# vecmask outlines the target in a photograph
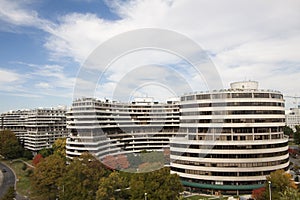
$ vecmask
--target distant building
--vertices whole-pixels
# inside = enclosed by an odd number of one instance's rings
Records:
[[[57,108],[41,108],[30,110],[25,110],[11,111],[1,114],[1,130],[10,130],[14,132],[24,147],[24,148],[29,150],[33,152],[37,152],[44,148],[50,148],[56,139],[61,138],[66,138],[68,133],[66,127],[66,118],[65,114],[67,109],[63,107],[59,107]]]
[[[286,114],[286,125],[293,129],[294,131],[296,130],[295,127],[296,125],[300,125],[300,108],[291,108]]]
[[[22,145],[23,143],[24,145],[24,139],[26,132],[25,121],[27,117],[29,110],[18,110],[14,111],[11,111],[4,113],[1,114],[1,129],[4,130],[12,130],[18,138]]]

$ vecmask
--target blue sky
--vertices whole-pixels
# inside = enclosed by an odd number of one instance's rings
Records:
[[[285,95],[300,96],[300,2],[292,0],[283,1],[277,0],[254,0],[250,1],[228,0],[224,1],[208,0],[139,0],[117,1],[79,0],[26,0],[22,1],[6,0],[0,0],[0,112],[16,109],[70,105],[73,98],[75,84],[79,83],[87,87],[91,85],[98,85],[94,95],[99,98],[113,98],[117,87],[132,96],[153,96],[160,100],[173,96],[184,89],[173,92],[171,86],[181,80],[188,83],[191,90],[208,90],[205,78],[194,71],[188,64],[177,57],[161,51],[140,50],[119,58],[108,68],[99,83],[87,83],[77,77],[79,72],[98,46],[115,37],[126,32],[143,28],[154,28],[171,30],[186,36],[202,47],[206,52],[219,74],[224,87],[228,88],[230,82],[249,79],[259,81],[261,88],[279,90]],[[287,106],[293,106],[293,99],[287,98]],[[134,42],[136,38],[131,38],[129,42]],[[152,80],[148,77],[157,77]],[[157,80],[169,80],[160,82]]]

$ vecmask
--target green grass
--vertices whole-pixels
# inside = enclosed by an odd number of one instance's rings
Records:
[[[28,175],[28,171],[33,169],[27,166],[26,170],[23,170],[22,167],[24,166],[23,162],[19,161],[15,161],[12,163],[9,161],[5,161],[5,163],[11,167],[15,172],[17,177],[16,177],[18,181],[17,182],[17,192],[22,195],[25,196],[30,196],[30,178]]]

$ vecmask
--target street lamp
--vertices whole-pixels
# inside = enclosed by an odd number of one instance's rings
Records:
[[[145,199],[146,200],[147,200],[147,193],[144,193]]]
[[[269,187],[269,199],[272,200],[271,191],[271,181],[268,181]]]

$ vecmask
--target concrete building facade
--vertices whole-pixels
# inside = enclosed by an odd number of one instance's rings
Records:
[[[202,192],[213,193],[247,193],[252,190],[258,188],[263,187],[267,176],[273,171],[280,169],[289,170],[288,138],[283,133],[283,127],[285,123],[284,98],[280,92],[268,90],[259,90],[257,82],[239,82],[231,84],[231,89],[217,91],[192,94],[182,96],[180,103],[180,132],[187,132],[184,138],[172,138],[170,142],[171,158],[171,172],[179,175],[184,185]]]
[[[29,110],[25,110],[11,111],[1,114],[1,130],[10,130],[14,132],[24,147],[24,148],[29,150],[35,153],[44,148],[50,148],[56,139],[61,138],[67,138],[68,132],[66,126],[66,117],[65,115],[66,111],[66,107],[59,107],[55,108],[40,108]]]

